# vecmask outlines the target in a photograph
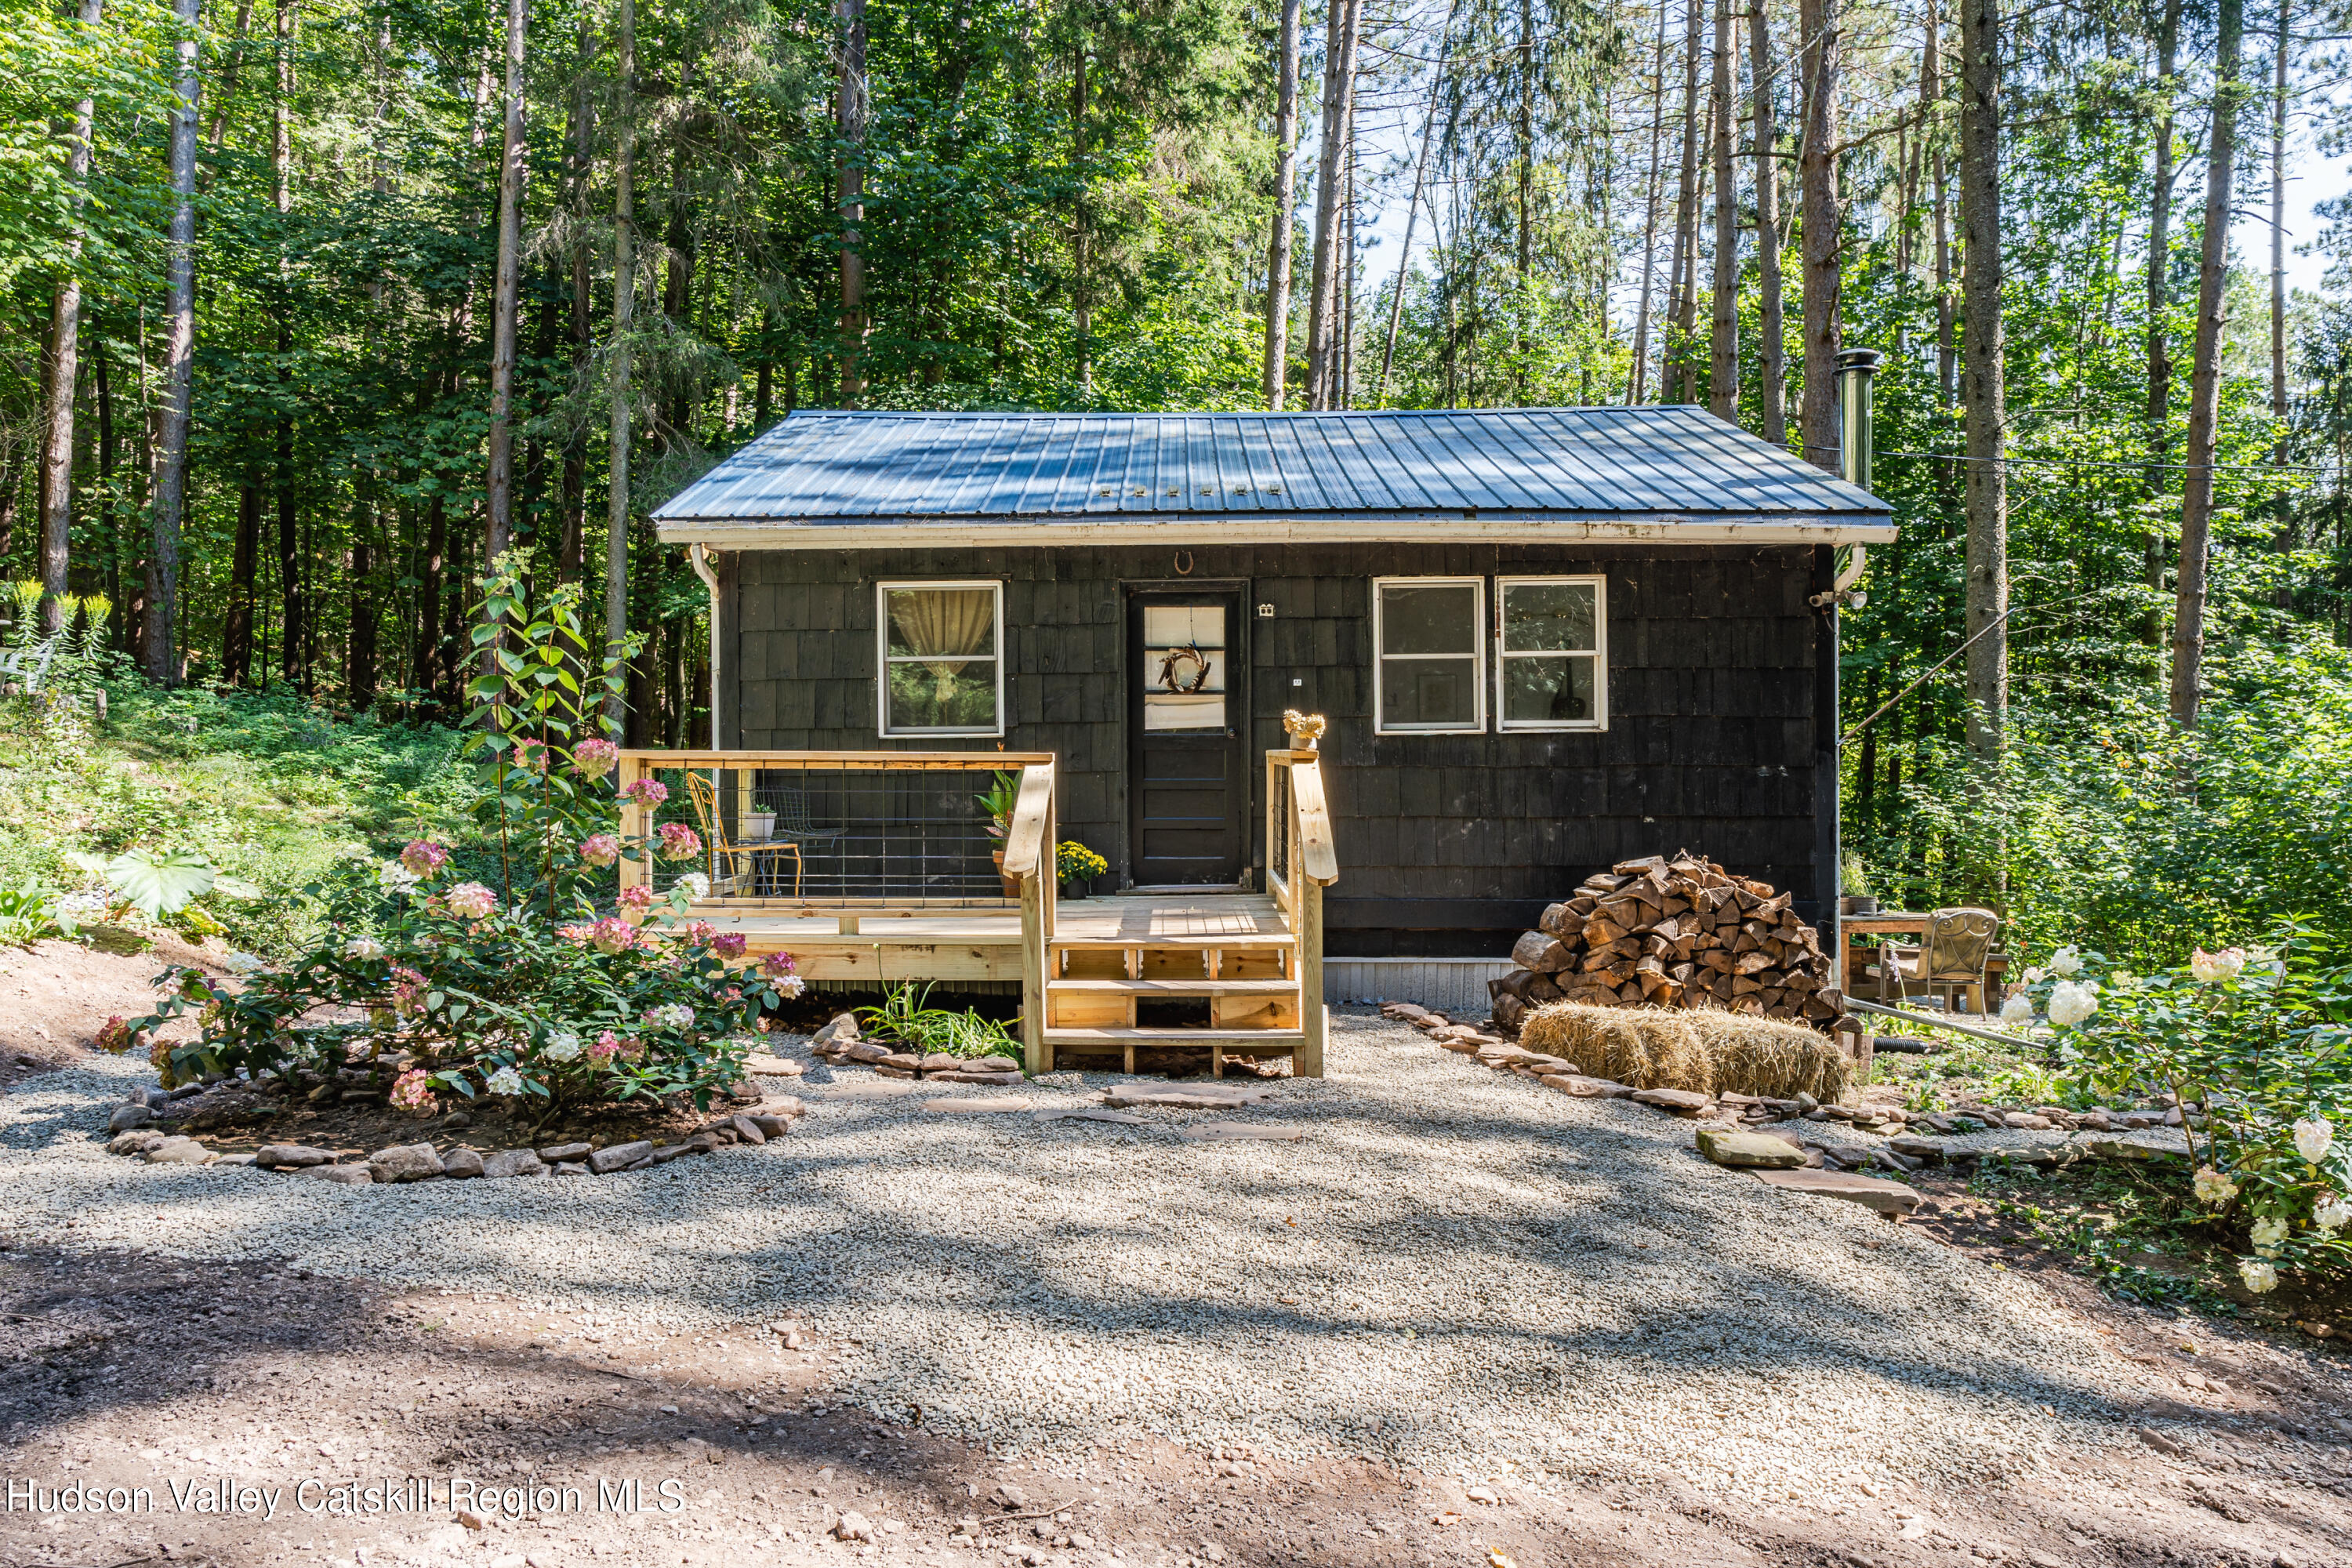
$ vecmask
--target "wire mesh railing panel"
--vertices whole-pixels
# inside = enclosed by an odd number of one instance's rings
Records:
[[[1287,884],[1292,876],[1292,772],[1288,766],[1276,765],[1269,768],[1268,841],[1265,848],[1270,874]]]
[[[713,900],[817,905],[1002,902],[1010,896],[1000,868],[1003,843],[987,796],[998,769],[896,768],[795,761],[738,768],[646,769],[646,775],[666,785],[667,796],[654,810],[646,841],[656,847],[650,879],[657,894],[696,871],[709,878]],[[697,835],[699,853],[683,859],[661,857],[662,831],[677,823]]]

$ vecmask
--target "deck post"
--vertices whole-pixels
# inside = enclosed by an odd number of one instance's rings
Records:
[[[1044,884],[1039,871],[1034,869],[1023,877],[1021,900],[1022,931],[1022,1018],[1025,1068],[1032,1076],[1052,1070],[1049,1049],[1045,1036],[1046,1005],[1045,992],[1047,953]]]
[[[627,794],[630,785],[649,775],[650,769],[642,756],[625,752],[621,758],[616,783],[621,795],[620,819],[625,852],[618,863],[618,889],[622,890],[650,882],[650,835],[649,811]]]
[[[1323,1078],[1328,1030],[1328,1013],[1324,996],[1322,886],[1311,879],[1300,878],[1298,891],[1298,911],[1296,928],[1296,960],[1300,987],[1300,1022],[1302,1039],[1295,1068],[1297,1077]]]

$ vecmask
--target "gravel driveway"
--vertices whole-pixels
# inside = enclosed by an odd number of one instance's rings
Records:
[[[883,1094],[880,1079],[813,1065],[803,1092],[813,1110],[788,1139],[620,1177],[343,1188],[245,1170],[149,1166],[101,1152],[104,1111],[136,1078],[135,1064],[108,1062],[34,1080],[0,1100],[1,1236],[208,1258],[283,1256],[312,1269],[404,1285],[495,1290],[567,1310],[625,1357],[631,1323],[685,1325],[794,1316],[848,1348],[840,1384],[877,1413],[1046,1458],[1106,1436],[1155,1435],[1200,1451],[1230,1444],[1291,1457],[1343,1452],[1460,1479],[1666,1480],[1772,1502],[1891,1473],[1953,1488],[2022,1472],[2054,1443],[2117,1441],[2136,1383],[2090,1329],[2041,1291],[1849,1205],[1780,1192],[1697,1159],[1686,1123],[1620,1101],[1575,1100],[1436,1051],[1405,1026],[1337,1011],[1327,1080],[1276,1083],[1266,1101],[1241,1111],[1140,1110],[1146,1124],[924,1111],[939,1089]],[[1108,1079],[1061,1073],[1016,1092],[1038,1109],[1084,1106]],[[1184,1127],[1214,1121],[1301,1129],[1298,1141],[1187,1140]]]

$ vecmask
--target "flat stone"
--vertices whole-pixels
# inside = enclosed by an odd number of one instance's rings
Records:
[[[110,1133],[132,1130],[145,1126],[153,1120],[153,1113],[145,1103],[126,1103],[117,1107],[109,1119],[108,1129]]]
[[[925,1074],[927,1080],[937,1082],[958,1082],[1004,1085],[1013,1085],[1024,1082],[1024,1076],[1019,1070],[980,1070],[964,1069]]]
[[[1151,1125],[1149,1119],[1119,1111],[1097,1109],[1057,1109],[1037,1111],[1035,1120],[1040,1122],[1076,1120],[1131,1126]]]
[[[884,1060],[874,1063],[877,1068],[887,1067],[908,1072],[921,1071],[926,1058],[919,1054],[903,1051],[891,1052]]]
[[[869,1079],[857,1079],[837,1081],[825,1085],[816,1092],[827,1098],[856,1098],[897,1096],[919,1092],[920,1086],[915,1082]]]
[[[690,1144],[682,1143],[656,1147],[645,1163],[650,1166],[657,1166],[687,1155],[705,1152],[700,1148]]]
[[[592,1151],[592,1145],[584,1142],[573,1142],[556,1145],[538,1150],[538,1157],[543,1162],[550,1164],[583,1160]]]
[[[835,1539],[844,1542],[871,1542],[874,1537],[873,1526],[862,1514],[855,1510],[845,1510],[839,1516],[831,1532]]]
[[[1427,1010],[1416,1005],[1405,1002],[1391,1002],[1381,1005],[1381,1011],[1383,1016],[1401,1021],[1416,1022],[1430,1016]]]
[[[1268,1088],[1203,1086],[1159,1089],[1141,1088],[1116,1088],[1104,1091],[1101,1103],[1109,1108],[1147,1107],[1202,1110],[1234,1109],[1265,1100],[1273,1093]]]
[[[1762,1132],[1702,1130],[1696,1133],[1696,1147],[1703,1155],[1718,1165],[1744,1168],[1791,1169],[1803,1167],[1807,1160],[1804,1151],[1782,1139]]]
[[[1188,1125],[1181,1130],[1181,1136],[1187,1141],[1298,1141],[1304,1138],[1304,1129],[1297,1126],[1244,1124],[1229,1122],[1206,1122]]]
[[[935,1073],[964,1070],[967,1059],[940,1052],[933,1052],[921,1057],[918,1064],[919,1069],[927,1075]]]
[[[336,1156],[331,1151],[296,1144],[278,1143],[263,1146],[255,1152],[256,1163],[268,1168],[279,1169],[320,1165],[333,1163]]]
[[[585,1161],[556,1163],[551,1168],[551,1174],[554,1176],[585,1176],[591,1173]]]
[[[736,1120],[748,1120],[771,1140],[784,1137],[791,1130],[794,1119],[786,1115],[754,1112]]]
[[[456,1146],[442,1155],[443,1172],[446,1176],[455,1179],[467,1179],[479,1178],[484,1173],[485,1160],[478,1151],[466,1146]]]
[[[1921,1197],[1916,1190],[1898,1182],[1837,1172],[1809,1170],[1759,1170],[1751,1172],[1759,1180],[1779,1188],[1854,1202],[1882,1214],[1907,1215],[1916,1210]]]
[[[634,1141],[593,1152],[588,1156],[587,1166],[595,1174],[604,1174],[625,1169],[645,1159],[654,1152],[654,1146],[650,1141]],[[739,1117],[737,1122],[745,1120]]]
[[[806,1107],[798,1097],[791,1095],[769,1095],[751,1114],[758,1116],[773,1116],[789,1120],[797,1118],[805,1113]]]
[[[297,1168],[289,1171],[289,1174],[298,1177],[321,1181],[335,1184],[372,1184],[375,1179],[368,1165],[358,1163]]]
[[[968,1070],[985,1072],[1019,1072],[1022,1064],[1013,1058],[999,1055],[992,1055],[971,1059],[966,1064]]]
[[[1891,1138],[1887,1146],[1891,1151],[1913,1159],[1941,1163],[1947,1157],[1948,1152],[1945,1144],[1937,1140],[1908,1135]]]
[[[1713,1103],[1711,1097],[1693,1091],[1666,1089],[1635,1089],[1629,1097],[1637,1102],[1685,1115],[1696,1115],[1710,1108]]]
[[[256,1163],[254,1155],[250,1153],[232,1153],[219,1156],[215,1162],[215,1166],[236,1167],[253,1167]]]
[[[429,1143],[386,1148],[370,1155],[367,1163],[375,1181],[382,1183],[397,1183],[428,1179],[445,1173],[441,1158]]]
[[[740,1141],[756,1145],[767,1142],[767,1132],[752,1118],[740,1114],[727,1119],[723,1125],[733,1131]]]
[[[901,1079],[912,1079],[921,1076],[913,1068],[885,1062],[872,1064],[872,1069],[877,1075]]]
[[[1630,1098],[1635,1091],[1632,1087],[1603,1079],[1570,1073],[1540,1075],[1540,1082],[1573,1097],[1583,1098]]]
[[[2009,1127],[2021,1130],[2042,1131],[2051,1130],[2055,1124],[2049,1117],[2028,1111],[2011,1111],[2002,1117],[2003,1123]]]
[[[131,1130],[114,1134],[106,1146],[110,1154],[125,1156],[143,1155],[164,1142],[164,1134],[149,1130]]]
[[[148,1163],[208,1165],[216,1158],[215,1152],[194,1139],[182,1136],[165,1137],[160,1143],[146,1152],[144,1157]]]
[[[956,1114],[990,1114],[1030,1111],[1035,1108],[1034,1102],[1026,1099],[994,1098],[991,1099],[945,1099],[926,1100],[921,1108],[926,1111]]]
[[[546,1173],[548,1167],[536,1152],[529,1149],[514,1149],[497,1152],[482,1158],[480,1175],[494,1179],[541,1176]]]
[[[797,1060],[778,1057],[771,1053],[754,1051],[745,1058],[744,1070],[753,1076],[798,1078],[804,1075],[804,1066]]]
[[[848,1044],[837,1053],[840,1057],[850,1061],[872,1064],[888,1063],[897,1054],[881,1046],[865,1040],[856,1040]]]

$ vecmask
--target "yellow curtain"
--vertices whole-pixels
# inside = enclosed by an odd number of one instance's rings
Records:
[[[944,708],[953,695],[955,679],[973,656],[988,651],[993,628],[993,593],[985,589],[926,590],[893,591],[890,595],[890,620],[907,647],[934,678],[937,699]]]

